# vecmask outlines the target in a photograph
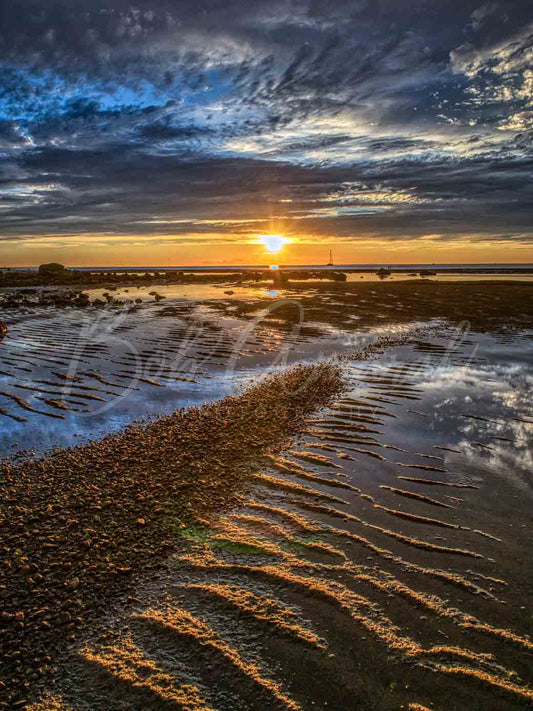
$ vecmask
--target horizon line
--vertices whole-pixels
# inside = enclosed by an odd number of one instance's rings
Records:
[[[393,264],[393,263],[382,262],[380,263],[311,264],[278,264],[279,268],[288,269],[306,269],[332,271],[339,270],[359,270],[378,269],[384,267],[394,270],[424,268],[443,269],[470,269],[474,268],[501,269],[522,269],[533,268],[533,262],[460,262],[424,263],[410,262]],[[107,270],[124,271],[156,270],[161,271],[185,271],[189,270],[204,271],[268,270],[274,263],[255,265],[231,265],[223,264],[200,265],[196,264],[180,265],[156,265],[148,264],[135,266],[131,265],[65,265],[66,270],[86,270],[103,271]],[[40,265],[26,265],[22,266],[1,266],[0,270],[31,270],[38,269]]]

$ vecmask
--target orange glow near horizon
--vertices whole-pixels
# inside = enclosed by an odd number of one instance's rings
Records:
[[[4,239],[1,244],[0,268],[34,266],[48,262],[57,262],[74,267],[115,266],[119,267],[166,266],[267,266],[270,262],[269,255],[280,252],[269,250],[264,238],[270,240],[273,247],[281,245],[280,263],[298,265],[325,265],[329,260],[329,249],[333,251],[334,264],[356,264],[509,263],[525,264],[533,262],[533,250],[528,240],[510,242],[494,238],[481,239],[476,235],[445,239],[438,235],[428,235],[416,238],[390,240],[380,236],[360,236],[350,241],[322,235],[232,235],[211,232],[203,234],[167,235],[98,235],[40,236],[33,239]]]

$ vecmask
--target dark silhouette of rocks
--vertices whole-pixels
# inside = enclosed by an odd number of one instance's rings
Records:
[[[40,276],[57,275],[62,275],[65,271],[65,267],[58,263],[46,263],[48,264],[43,264],[39,266],[38,273]]]

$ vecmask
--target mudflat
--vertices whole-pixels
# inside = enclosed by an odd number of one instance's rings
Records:
[[[5,455],[1,469],[2,702],[6,708],[57,709],[466,709],[526,709],[533,701],[531,591],[529,559],[531,486],[533,284],[514,282],[417,282],[294,284],[274,295],[258,285],[204,285],[205,293],[186,294],[186,285],[157,288],[164,303],[134,286],[107,299],[89,289],[83,304],[52,305],[30,294],[23,307],[11,305],[0,314],[8,329],[0,347],[0,414]]]

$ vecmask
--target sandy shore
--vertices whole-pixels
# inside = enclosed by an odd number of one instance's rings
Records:
[[[117,591],[131,588],[133,575],[173,548],[172,537],[175,530],[213,511],[222,511],[239,499],[253,468],[260,465],[263,454],[277,449],[296,431],[307,413],[323,405],[343,386],[339,370],[330,364],[296,368],[256,386],[238,398],[230,398],[196,409],[179,412],[148,425],[132,427],[120,435],[16,465],[4,464],[2,468],[0,523],[4,545],[4,560],[0,572],[4,629],[1,663],[4,699],[22,701],[26,684],[47,672],[66,641],[74,641],[77,632],[86,622],[86,616],[106,610],[104,601]]]
[[[507,710],[529,707],[533,699],[531,593],[528,516],[532,495],[529,466],[533,417],[530,401],[532,291],[528,284],[395,284],[303,285],[290,293],[304,305],[306,320],[297,332],[294,303],[283,303],[262,318],[244,362],[264,363],[284,340],[311,359],[338,332],[348,343],[335,362],[292,367],[240,395],[128,428],[124,432],[36,459],[4,461],[1,479],[3,671],[4,708],[100,710],[115,709],[391,709]],[[237,291],[230,298],[206,299],[200,306],[220,319],[246,324],[272,301],[255,296],[246,298]],[[119,360],[118,370],[101,380],[85,380],[92,371],[84,364],[74,400],[85,393],[105,400],[129,361],[93,344],[82,357]],[[232,340],[209,327],[195,346],[195,368],[203,352],[210,369],[232,357]],[[166,324],[194,317],[190,305],[170,298],[164,305],[142,305],[142,309],[175,309],[157,321],[161,344],[170,345]],[[180,374],[146,359],[143,372],[135,387],[161,389],[167,376]],[[20,327],[34,327],[35,342],[47,337],[48,314],[16,324],[1,348],[12,349]],[[5,360],[27,369],[54,356],[39,345],[16,360],[11,349]],[[355,356],[349,334],[385,334],[378,347]],[[34,388],[58,388],[65,369],[55,363],[45,377],[40,364]],[[23,410],[27,428],[42,415]],[[9,400],[9,416],[20,406]]]

